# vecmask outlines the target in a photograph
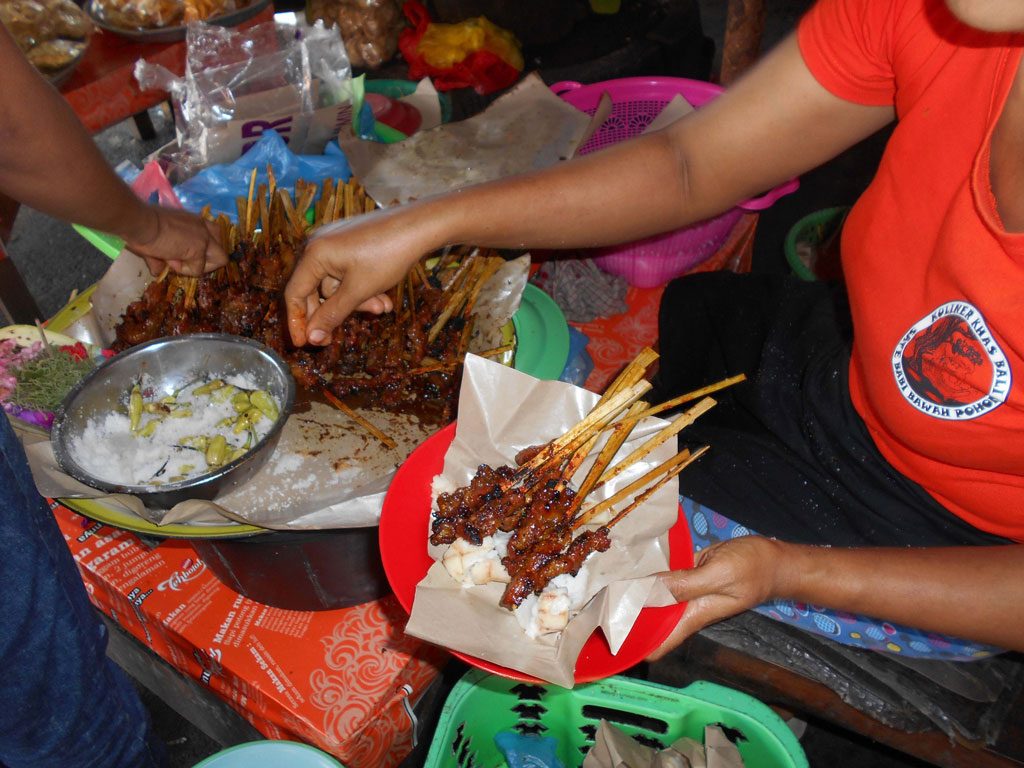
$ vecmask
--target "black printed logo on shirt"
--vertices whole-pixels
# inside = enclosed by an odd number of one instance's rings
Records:
[[[968,302],[956,301],[942,305],[920,320],[901,337],[894,350],[892,364],[897,385],[906,400],[919,411],[936,418],[952,420],[970,420],[989,412],[1004,402],[1010,390],[1012,379],[1011,371],[1005,355],[993,337],[980,311]]]

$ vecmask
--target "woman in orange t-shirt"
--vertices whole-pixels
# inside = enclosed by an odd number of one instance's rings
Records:
[[[897,120],[876,178],[848,217],[842,243],[846,290],[784,279],[725,275],[683,279],[669,287],[661,310],[662,394],[725,372],[747,371],[752,380],[699,422],[714,449],[681,476],[682,493],[766,535],[735,538],[701,551],[696,568],[663,576],[677,598],[690,604],[662,654],[705,625],[774,598],[799,600],[1024,651],[1024,609],[1019,586],[1024,568],[1024,442],[1024,393],[1016,379],[1024,346],[1024,162],[1024,78],[1017,75],[1024,43],[1024,5],[1014,0],[821,0],[788,38],[721,97],[663,130],[553,168],[474,187],[376,215],[310,245],[286,291],[293,341],[320,344],[357,305],[396,284],[420,255],[452,242],[498,247],[576,248],[621,242],[706,219],[821,163]],[[615,179],[616,204],[604,204],[609,179]]]

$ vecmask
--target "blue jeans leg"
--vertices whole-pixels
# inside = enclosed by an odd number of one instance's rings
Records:
[[[0,652],[0,763],[8,768],[149,768],[165,764],[162,746],[152,738],[150,720],[130,680],[105,656],[106,630],[89,602],[80,575],[50,510],[35,489],[24,453],[6,417],[0,413]]]

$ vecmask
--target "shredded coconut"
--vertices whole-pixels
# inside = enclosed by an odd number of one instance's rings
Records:
[[[239,451],[251,450],[270,430],[274,423],[267,415],[246,414],[257,405],[243,408],[244,401],[232,400],[241,393],[256,394],[258,384],[246,376],[233,376],[226,380],[226,386],[215,387],[210,381],[197,382],[170,396],[145,375],[140,383],[139,394],[145,393],[142,413],[132,430],[130,392],[123,409],[89,420],[81,434],[70,442],[70,451],[75,461],[84,469],[103,481],[131,486],[153,486],[179,482],[206,474],[239,457]],[[209,446],[217,435],[225,439],[224,456],[208,464]],[[280,405],[272,400],[275,409]]]

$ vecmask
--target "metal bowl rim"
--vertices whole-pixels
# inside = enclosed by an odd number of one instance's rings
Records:
[[[105,360],[73,386],[56,411],[51,431],[51,442],[56,460],[63,471],[76,480],[100,491],[140,496],[170,493],[202,487],[222,479],[244,463],[255,457],[268,442],[276,438],[284,426],[294,406],[296,385],[288,365],[273,349],[253,339],[224,333],[194,333],[156,338],[132,347]],[[285,387],[285,396],[280,408],[281,416],[257,444],[244,455],[210,473],[176,483],[157,486],[124,485],[101,480],[84,471],[72,457],[66,444],[67,436],[63,427],[67,417],[68,408],[99,374],[116,363],[156,345],[204,341],[207,340],[243,344],[254,349],[268,359],[283,376]]]

